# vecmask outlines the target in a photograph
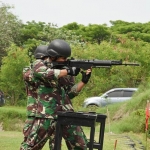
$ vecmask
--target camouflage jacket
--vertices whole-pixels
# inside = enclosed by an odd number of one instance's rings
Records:
[[[57,69],[54,69],[48,68],[42,60],[38,59],[33,64],[33,72],[34,78],[40,81],[38,84],[38,104],[36,117],[49,118],[53,118],[57,117],[57,111],[63,111],[72,110],[73,112],[73,108],[69,97],[67,91],[66,93],[67,89],[69,91],[70,88],[65,89],[63,85],[62,86],[63,82],[67,81],[68,80],[60,79],[59,81],[58,76],[61,70]]]
[[[31,67],[28,66],[28,67],[23,68],[23,78],[25,85],[27,97],[27,116],[35,116],[37,108],[37,88],[36,84],[37,86],[36,82],[33,77]]]

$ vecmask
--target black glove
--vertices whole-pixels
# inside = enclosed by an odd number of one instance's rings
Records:
[[[80,68],[72,67],[68,68],[67,69],[67,74],[73,76],[77,76],[79,74],[80,70]]]
[[[86,84],[87,84],[91,76],[91,71],[89,74],[85,74],[87,73],[82,71],[81,74],[82,72],[82,80],[81,81]]]

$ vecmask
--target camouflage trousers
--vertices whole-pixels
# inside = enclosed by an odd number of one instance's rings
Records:
[[[50,150],[54,150],[54,146],[55,138],[54,140],[55,135],[55,131],[56,121],[52,119],[44,118],[36,118],[33,125],[29,135],[26,141],[21,145],[21,149],[19,150],[41,150],[45,144],[48,139],[49,139],[49,144]],[[81,127],[72,125],[68,125],[63,127],[63,137],[69,150],[87,150],[87,141],[86,137],[83,132]]]
[[[35,117],[28,117],[25,122],[23,130],[24,139],[23,143],[24,142],[26,141],[32,127],[35,119]]]
[[[20,150],[23,150],[25,145],[26,145],[27,140],[29,135],[30,135],[31,131],[32,128],[35,120],[35,117],[28,117],[25,122],[23,130],[24,139],[22,143],[21,142]],[[40,142],[42,143],[43,141],[43,143],[44,144],[40,144],[38,147],[39,150],[42,149],[43,145],[45,144],[47,140],[46,139]]]
[[[64,126],[62,133],[62,135],[64,139],[67,146],[68,150],[87,150],[87,142],[88,142],[86,137],[81,127],[80,126],[70,125],[66,125],[68,126]],[[55,136],[55,130],[50,137],[50,134],[49,137],[49,146],[50,150],[54,150]]]

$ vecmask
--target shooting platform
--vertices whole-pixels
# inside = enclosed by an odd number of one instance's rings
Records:
[[[68,125],[74,125],[81,126],[90,127],[90,139],[87,145],[87,146],[89,149],[90,150],[96,149],[101,150],[103,149],[104,131],[105,129],[105,121],[107,117],[106,115],[101,114],[97,114],[94,112],[87,112],[89,113],[81,112],[74,112],[68,111],[70,112],[64,112],[60,111],[56,114],[58,114],[58,117],[56,127],[55,144],[54,150],[61,150],[61,148],[62,132],[63,126]],[[97,122],[100,126],[99,131],[99,138],[98,142],[95,142],[94,138],[95,136],[95,126]]]

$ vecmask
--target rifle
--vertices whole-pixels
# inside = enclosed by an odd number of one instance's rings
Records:
[[[51,62],[51,67],[54,68],[58,66],[60,67],[60,66],[64,67],[62,66],[75,67],[80,68],[84,70],[86,70],[92,68],[109,68],[114,65],[118,65],[131,66],[139,66],[139,64],[135,63],[122,63],[122,60],[76,60],[72,58],[73,59],[68,59],[67,61],[61,62],[63,61],[55,62]]]

